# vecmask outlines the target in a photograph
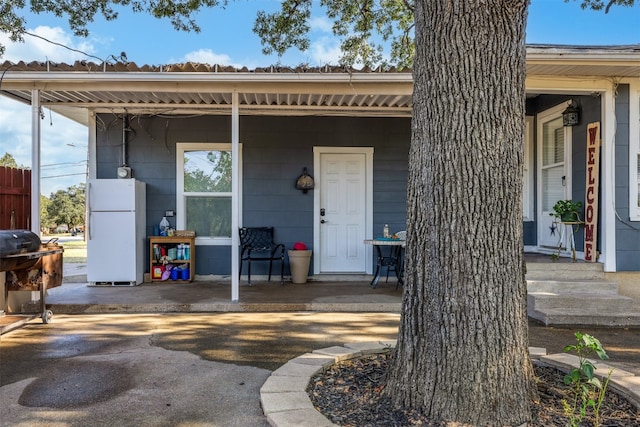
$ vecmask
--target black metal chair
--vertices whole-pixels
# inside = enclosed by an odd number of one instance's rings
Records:
[[[241,275],[244,260],[248,261],[248,284],[251,285],[251,261],[269,261],[269,274],[268,279],[270,282],[272,271],[272,265],[274,260],[280,260],[281,264],[281,278],[280,283],[284,284],[283,276],[284,270],[284,260],[285,248],[283,244],[274,243],[274,227],[244,227],[239,230],[241,253],[240,259],[239,278]]]
[[[386,278],[385,282],[388,282],[390,271],[393,270],[398,280],[396,284],[396,289],[403,284],[404,255],[403,253],[404,249],[403,246],[389,246],[389,251],[388,255],[383,255],[382,248],[381,246],[376,246],[377,256],[377,263],[376,270],[372,284],[373,288],[376,288],[380,274],[380,269],[386,266]],[[406,231],[405,230],[394,233],[394,234],[399,240],[406,241]]]

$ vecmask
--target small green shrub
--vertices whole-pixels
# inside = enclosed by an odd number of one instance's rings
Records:
[[[573,369],[564,378],[564,383],[571,386],[572,395],[572,402],[562,401],[563,408],[569,419],[569,427],[578,427],[587,414],[588,408],[592,409],[594,421],[593,426],[600,426],[600,410],[613,369],[609,371],[607,376],[602,383],[595,375],[596,366],[587,358],[595,353],[602,360],[607,360],[608,356],[599,340],[588,334],[575,332],[576,344],[564,347],[564,351],[568,353],[575,353],[579,359],[579,367]]]

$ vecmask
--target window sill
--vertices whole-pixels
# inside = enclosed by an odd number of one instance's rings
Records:
[[[232,242],[231,237],[196,237],[196,245],[201,246],[230,246]]]

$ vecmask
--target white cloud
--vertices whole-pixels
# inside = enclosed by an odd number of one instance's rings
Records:
[[[199,49],[185,54],[180,62],[191,62],[207,64],[212,65],[221,65],[239,67],[240,65],[234,62],[229,55],[225,54],[218,54],[214,52],[210,49]]]
[[[40,37],[36,37],[25,34],[23,43],[17,43],[11,42],[6,34],[0,33],[0,42],[7,48],[2,59],[14,62],[22,60],[26,62],[33,61],[46,61],[72,63],[77,60],[86,59],[91,59],[95,60],[95,58],[88,58],[83,52],[90,55],[94,54],[95,50],[93,43],[88,40],[75,38],[60,27],[39,26],[34,29],[28,29],[27,31]],[[43,39],[49,40],[55,43],[51,43]],[[68,49],[62,46],[66,46],[74,50]]]
[[[332,33],[332,29],[333,23],[325,16],[320,17],[312,17],[309,22],[311,31],[318,31],[328,33]]]
[[[311,43],[310,50],[310,54],[314,63],[318,65],[335,65],[339,63],[339,60],[342,54],[339,43],[336,39],[328,37],[322,37]]]
[[[30,121],[27,120],[26,127],[24,118],[29,116],[30,107],[9,99],[5,97],[0,97],[0,157],[6,152],[11,154],[19,165],[31,166],[31,150],[30,146],[31,142]]]

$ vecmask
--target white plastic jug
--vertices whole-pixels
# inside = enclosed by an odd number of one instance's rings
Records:
[[[163,236],[167,236],[168,234],[168,230],[170,226],[170,224],[166,217],[163,217],[159,225],[160,231],[160,235]]]

